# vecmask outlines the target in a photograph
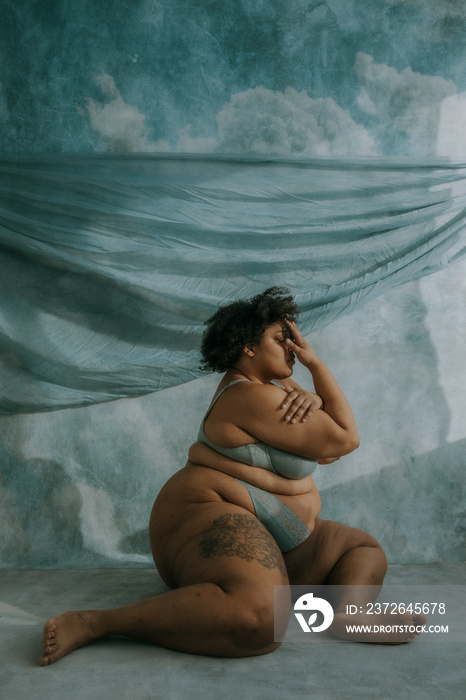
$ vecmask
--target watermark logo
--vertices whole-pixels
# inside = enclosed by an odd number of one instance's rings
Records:
[[[438,641],[442,638],[451,642],[466,644],[466,586],[458,584],[429,585],[389,584],[384,587],[354,584],[350,586],[336,585],[319,586],[291,585],[278,585],[274,587],[274,642],[288,641],[310,643],[326,643],[340,637],[358,642],[385,644],[401,644],[414,641],[418,644]],[[339,601],[337,608],[335,601]]]
[[[297,620],[304,632],[321,632],[329,628],[333,621],[334,617],[334,612],[332,607],[328,601],[319,597],[315,597],[313,593],[306,593],[299,598],[294,605],[294,613]],[[323,622],[319,625],[315,625],[319,611],[323,616]],[[305,611],[310,614],[307,621],[302,613],[296,611]]]

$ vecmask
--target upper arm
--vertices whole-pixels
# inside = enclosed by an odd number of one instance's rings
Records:
[[[244,386],[243,391],[238,392],[238,409],[236,424],[257,439],[274,447],[310,458],[338,457],[353,451],[357,446],[354,436],[349,435],[347,431],[336,423],[328,414],[321,410],[317,410],[309,417],[305,423],[298,422],[293,424],[285,420],[285,413],[281,407],[285,393],[283,389],[272,385],[249,385]]]

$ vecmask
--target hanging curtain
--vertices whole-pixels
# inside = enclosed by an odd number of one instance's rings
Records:
[[[204,321],[223,303],[255,294],[274,284],[289,287],[301,310],[300,324],[305,334],[322,327],[359,304],[399,284],[433,272],[461,257],[466,253],[466,166],[443,161],[417,162],[374,159],[294,159],[214,156],[74,154],[0,158],[0,412],[7,413],[53,409],[151,392],[200,377],[198,349]]]

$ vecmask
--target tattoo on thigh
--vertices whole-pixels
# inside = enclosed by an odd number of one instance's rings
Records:
[[[282,574],[286,576],[286,568],[280,551],[274,539],[257,519],[253,516],[236,513],[226,513],[214,520],[212,524],[204,534],[199,546],[200,555],[204,558],[210,558],[216,556],[226,556],[230,557],[237,556],[249,562],[255,560],[268,569],[278,568]]]

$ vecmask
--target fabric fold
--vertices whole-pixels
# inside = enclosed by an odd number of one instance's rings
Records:
[[[152,154],[75,154],[7,157],[0,158],[0,412],[9,413],[63,408],[156,391],[200,377],[198,349],[204,321],[223,303],[260,292],[271,285],[288,286],[301,309],[301,327],[306,335],[387,289],[436,271],[466,255],[466,165],[446,161],[418,162],[390,159],[301,159]]]

